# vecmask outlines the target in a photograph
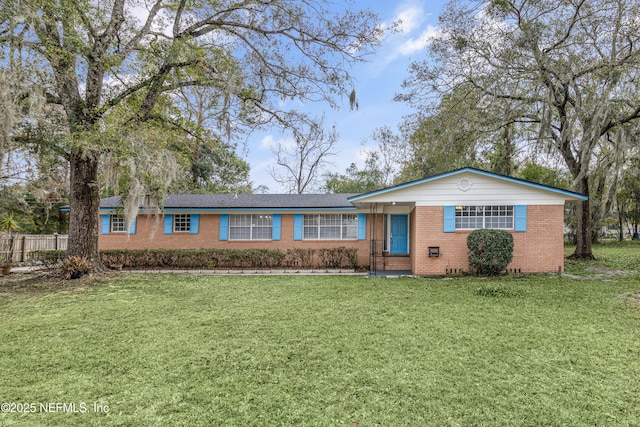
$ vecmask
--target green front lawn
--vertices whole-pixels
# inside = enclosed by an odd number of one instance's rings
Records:
[[[0,425],[127,425],[230,425],[235,426],[310,425],[414,426],[471,425],[640,425],[640,308],[628,296],[640,293],[640,272],[631,273],[581,280],[549,275],[501,278],[389,279],[354,277],[240,277],[129,275],[110,281],[76,281],[83,285],[69,290],[44,290],[36,285],[31,293],[0,286],[0,402],[35,405],[35,413],[1,413]],[[568,269],[581,275],[589,265],[604,269],[615,267],[618,248],[598,248],[601,261],[592,264],[570,263]],[[620,270],[640,266],[640,247],[626,248]]]

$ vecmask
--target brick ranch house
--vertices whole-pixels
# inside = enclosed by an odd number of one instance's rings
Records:
[[[142,209],[128,232],[123,218],[119,213],[119,197],[103,198],[100,205],[102,225],[99,240],[100,249],[172,249],[230,248],[237,249],[261,248],[285,250],[292,248],[326,248],[336,246],[357,248],[360,265],[369,266],[371,271],[400,270],[419,275],[453,274],[468,270],[466,238],[474,228],[496,228],[508,230],[514,236],[514,254],[507,271],[527,273],[564,271],[564,203],[586,200],[585,195],[471,168],[464,168],[446,173],[364,194],[305,194],[171,195],[166,198],[161,215],[148,215]]]

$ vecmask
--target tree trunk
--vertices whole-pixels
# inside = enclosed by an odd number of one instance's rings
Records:
[[[514,124],[510,123],[505,126],[503,135],[504,139],[504,156],[505,154],[504,163],[504,169],[503,174],[508,176],[512,176],[513,172],[513,160],[514,148],[512,138],[512,133],[511,131]]]
[[[100,201],[98,177],[99,161],[96,153],[83,153],[78,150],[74,150],[69,159],[70,165],[70,215],[68,249],[66,253],[70,256],[76,256],[90,260],[96,271],[104,268],[100,260],[98,246],[98,236],[100,223],[99,218],[99,205]]]
[[[621,243],[624,239],[623,219],[622,209],[619,205],[618,208],[618,215],[619,235],[619,240]]]
[[[576,237],[576,248],[571,258],[578,259],[595,259],[592,252],[591,216],[590,207],[590,201],[587,199],[586,201],[578,202],[576,213],[577,218]],[[577,186],[577,191],[589,197],[589,190],[588,175],[580,179]]]

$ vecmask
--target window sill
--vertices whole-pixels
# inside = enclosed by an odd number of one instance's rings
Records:
[[[488,229],[497,230],[502,230],[510,232],[512,232],[516,231],[512,228],[478,228],[476,229],[456,229],[455,232],[458,233],[458,232],[463,233],[469,233],[478,230]]]

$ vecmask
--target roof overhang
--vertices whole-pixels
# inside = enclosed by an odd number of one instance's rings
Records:
[[[350,197],[348,201],[358,206],[363,207],[370,203],[378,203],[389,204],[398,203],[398,194],[405,190],[453,177],[468,174],[495,179],[506,183],[519,185],[527,188],[541,191],[556,195],[566,201],[581,201],[588,200],[588,196],[583,195],[575,192],[507,176],[468,167],[453,171],[406,183]]]

